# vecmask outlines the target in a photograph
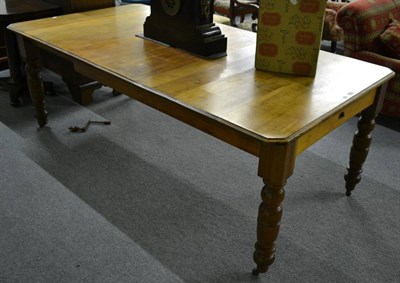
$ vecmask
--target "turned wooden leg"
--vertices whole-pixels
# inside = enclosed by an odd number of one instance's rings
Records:
[[[266,272],[269,266],[273,263],[275,258],[276,240],[278,236],[282,214],[282,205],[284,197],[284,186],[287,180],[293,173],[295,158],[295,142],[292,143],[267,145],[262,148],[260,159],[259,170],[258,174],[263,178],[264,184],[261,193],[262,202],[259,207],[257,226],[257,241],[255,245],[255,250],[253,258],[257,266],[253,271],[253,275]]]
[[[257,265],[257,268],[253,270],[253,274],[256,275],[261,272],[262,273],[267,271],[269,266],[274,262],[275,256],[275,251],[276,247],[275,243],[278,236],[282,214],[282,204],[284,197],[284,187],[285,183],[281,184],[269,185],[265,179],[264,181],[264,186],[261,193],[262,202],[259,207],[257,226],[257,241],[255,245],[255,251],[253,257],[254,260]]]
[[[41,58],[39,49],[28,39],[24,38],[22,42],[23,46],[22,47],[26,54],[26,64],[25,66],[29,91],[34,105],[36,110],[36,116],[39,126],[42,127],[47,124],[47,113],[46,106],[44,98],[44,89],[42,80],[39,74],[41,64],[40,59]]]
[[[359,119],[357,125],[357,130],[354,135],[353,142],[350,152],[350,158],[349,165],[347,169],[348,173],[344,176],[346,183],[346,195],[350,196],[356,185],[360,182],[361,178],[362,168],[365,161],[368,155],[371,142],[372,138],[372,132],[375,126],[375,119],[382,107],[387,87],[387,83],[376,89],[376,95],[374,103],[369,107],[362,111]]]
[[[376,113],[375,108],[376,107],[372,106],[362,111],[361,116],[358,121],[357,127],[358,129],[355,133],[350,153],[350,158],[349,165],[347,169],[348,173],[344,176],[346,183],[346,195],[350,196],[356,185],[360,182],[361,178],[362,168],[365,161],[369,152],[369,148],[371,143],[372,137],[372,132],[375,126],[375,121]]]
[[[22,80],[17,80],[14,78],[10,77],[9,81],[8,82],[10,98],[10,104],[15,107],[17,107],[21,104],[20,99],[22,93],[25,88],[26,90],[26,82],[25,82]]]
[[[39,74],[39,66],[35,60],[31,60],[26,64],[27,80],[28,86],[31,97],[36,110],[36,116],[39,126],[42,127],[47,124],[47,114],[46,105],[44,99],[44,89],[42,80]]]
[[[20,97],[24,88],[26,87],[26,83],[25,79],[23,75],[23,69],[18,48],[17,40],[15,34],[9,30],[7,30],[6,25],[2,26],[3,34],[5,38],[6,48],[7,52],[10,77],[8,81],[8,84],[10,96],[10,101],[12,106],[20,106]]]

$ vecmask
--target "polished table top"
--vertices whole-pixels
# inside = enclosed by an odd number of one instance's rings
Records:
[[[323,128],[317,131],[322,133],[313,135],[312,130],[339,110],[362,96],[363,104],[360,109],[350,109],[350,113],[343,113],[346,120],[373,102],[375,94],[364,95],[393,76],[393,72],[387,68],[321,51],[319,58],[316,77],[299,77],[255,70],[255,52],[256,34],[220,24],[221,31],[228,37],[227,57],[211,60],[202,59],[180,50],[165,46],[134,35],[142,34],[145,18],[150,12],[149,7],[141,5],[126,5],[118,7],[22,23],[13,24],[9,28],[50,48],[71,57],[78,69],[80,65],[91,66],[113,75],[120,80],[147,90],[178,105],[182,105],[213,120],[220,125],[232,128],[256,140],[264,142],[286,142],[309,133],[296,151],[300,152],[325,134]],[[259,148],[250,146],[246,150],[256,155]],[[91,76],[96,76],[94,70]],[[101,75],[95,79],[101,80]]]

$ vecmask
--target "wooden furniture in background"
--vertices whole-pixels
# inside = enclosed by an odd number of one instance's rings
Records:
[[[19,97],[26,85],[26,80],[24,74],[23,65],[21,61],[17,43],[14,34],[6,30],[7,26],[12,23],[48,17],[68,13],[77,12],[115,6],[114,0],[87,0],[83,1],[75,0],[0,0],[0,24],[2,29],[2,33],[0,37],[0,43],[4,41],[5,49],[0,44],[0,70],[8,67],[10,71],[10,78],[3,78],[2,85],[10,90],[10,104],[17,107],[20,103]],[[92,101],[92,95],[93,91],[101,86],[98,82],[73,71],[73,67],[66,61],[59,57],[52,57],[45,64],[48,68],[60,74],[67,85],[73,99],[80,104],[87,105]]]
[[[253,273],[265,272],[275,259],[275,250],[281,219],[285,184],[294,171],[296,157],[314,143],[357,114],[361,113],[350,156],[350,163],[346,179],[346,194],[349,195],[359,181],[363,163],[367,156],[375,118],[382,101],[381,88],[394,74],[390,69],[328,52],[321,51],[315,78],[287,75],[258,71],[254,69],[256,34],[221,24],[221,29],[228,38],[228,56],[213,60],[205,60],[188,53],[133,35],[142,33],[143,25],[150,8],[144,5],[126,5],[118,7],[30,22],[12,24],[9,28],[22,39],[27,54],[29,86],[36,110],[38,122],[41,127],[47,123],[47,114],[41,81],[38,74],[43,57],[52,54],[62,57],[74,66],[75,71],[91,77],[135,99],[253,155],[259,158],[258,173],[264,183],[261,193],[262,202],[259,208],[257,226],[257,239],[254,257],[257,266]],[[68,40],[58,35],[68,33]],[[86,44],[76,44],[85,39]],[[358,79],[354,81],[354,74],[358,74]]]
[[[151,0],[118,0],[119,4],[123,5],[126,4],[142,4],[149,5],[151,4]]]
[[[97,9],[105,8],[115,6],[115,0],[42,0],[53,4],[54,4],[61,7],[62,8],[64,13],[70,13],[79,12]]]
[[[3,78],[2,85],[9,89],[11,105],[17,106],[19,103],[19,96],[26,83],[24,76],[23,66],[21,62],[16,39],[14,34],[7,29],[7,26],[12,23],[53,16],[58,15],[62,13],[60,7],[40,0],[0,0],[0,14],[1,36],[1,42],[4,42],[5,48],[1,48],[2,63],[6,60],[10,73],[10,77]]]
[[[344,37],[343,33],[343,29],[337,24],[336,17],[337,11],[342,7],[348,3],[345,2],[327,1],[324,20],[322,39],[324,40],[331,41],[331,52],[336,52],[337,41],[343,41]]]
[[[0,35],[0,70],[3,70],[8,69],[8,61],[6,47],[5,37],[3,32],[1,32]]]
[[[258,15],[258,0],[214,0],[213,7],[215,13],[229,18],[231,26],[237,27],[236,18],[239,17],[241,24],[244,20],[246,15],[250,15],[253,20],[257,19]]]
[[[60,75],[66,84],[73,99],[73,100],[82,105],[88,105],[93,101],[92,96],[93,91],[101,87],[101,84],[91,78],[75,72],[71,63],[58,56],[53,56],[49,54],[49,56],[44,56],[46,62],[43,62],[43,65]],[[62,8],[64,14],[80,12],[111,7],[115,6],[115,0],[44,0],[43,1],[54,4]]]

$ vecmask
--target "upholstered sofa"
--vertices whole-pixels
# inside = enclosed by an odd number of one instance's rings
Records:
[[[331,41],[331,52],[336,52],[337,41],[342,41],[344,37],[342,28],[338,26],[336,19],[336,15],[338,10],[342,7],[348,3],[344,2],[327,1],[324,19],[322,38],[324,40]]]
[[[337,21],[339,26],[342,27],[344,34],[344,55],[388,67],[396,73],[395,77],[389,81],[386,93],[383,107],[381,113],[386,115],[400,117],[400,16],[400,0],[356,0],[341,8],[337,13]],[[356,75],[362,76],[362,73]]]

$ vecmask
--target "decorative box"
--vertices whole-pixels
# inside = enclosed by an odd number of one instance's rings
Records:
[[[260,0],[259,15],[257,35],[256,61],[255,64],[257,69],[261,70],[300,75],[303,76],[315,76],[321,40],[326,1],[322,0]]]

